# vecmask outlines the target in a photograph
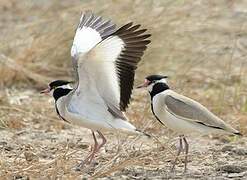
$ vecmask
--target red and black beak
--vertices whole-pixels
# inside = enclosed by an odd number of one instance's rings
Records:
[[[150,83],[150,81],[146,79],[145,79],[144,83],[136,87],[138,88],[142,88],[147,87]]]
[[[51,88],[49,86],[48,88],[41,91],[40,93],[43,94],[49,94],[51,90]]]

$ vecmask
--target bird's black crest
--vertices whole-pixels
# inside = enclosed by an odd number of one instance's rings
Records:
[[[146,79],[150,81],[159,80],[164,78],[168,78],[168,76],[160,75],[149,75],[151,76],[147,76]]]
[[[49,85],[51,89],[53,89],[60,86],[66,85],[70,83],[69,81],[61,80],[58,80],[51,82]]]

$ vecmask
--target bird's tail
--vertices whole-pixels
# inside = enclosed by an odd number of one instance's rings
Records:
[[[240,132],[240,131],[237,130],[233,128],[233,127],[228,124],[226,124],[225,131],[226,131],[234,135],[243,136]]]
[[[235,132],[234,135],[242,136],[244,135],[239,132]]]
[[[112,124],[113,127],[120,130],[127,132],[125,133],[134,134],[138,134],[143,135],[149,138],[151,137],[150,135],[138,129],[127,121],[120,119],[118,119],[117,124]]]

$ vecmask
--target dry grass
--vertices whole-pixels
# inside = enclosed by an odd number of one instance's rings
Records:
[[[58,178],[73,179],[77,177],[98,177],[113,176],[117,178],[135,177],[134,173],[143,172],[148,177],[159,177],[153,171],[159,172],[161,176],[168,177],[167,171],[160,171],[169,167],[168,161],[173,157],[174,149],[169,149],[175,141],[173,133],[162,127],[156,122],[150,112],[146,93],[134,90],[133,100],[128,112],[133,124],[159,137],[155,141],[131,137],[124,141],[114,138],[113,134],[108,135],[109,143],[99,159],[99,165],[84,169],[85,173],[72,171],[71,169],[81,157],[84,157],[89,149],[90,136],[88,131],[76,127],[72,127],[59,121],[54,111],[52,99],[38,95],[38,91],[53,79],[71,79],[70,48],[75,30],[81,11],[92,10],[106,17],[110,17],[120,25],[132,21],[140,23],[152,33],[152,43],[146,53],[137,71],[136,83],[140,83],[146,75],[157,73],[166,74],[171,77],[170,84],[177,91],[194,98],[207,106],[211,110],[240,130],[245,134],[247,133],[247,69],[246,56],[247,38],[245,30],[247,16],[245,10],[247,3],[242,0],[236,2],[231,0],[207,1],[180,0],[154,1],[128,0],[123,2],[119,0],[103,1],[99,0],[95,1],[38,1],[27,0],[23,1],[0,1],[1,16],[0,21],[0,118],[1,134],[0,145],[1,149],[0,158],[0,176],[11,178],[15,177],[44,178],[53,179]],[[203,162],[199,159],[203,157],[213,160],[212,154],[205,154],[204,150],[197,146],[200,153],[194,150],[197,155],[196,163],[191,165],[198,166],[209,162]],[[209,167],[208,171],[214,173]]]

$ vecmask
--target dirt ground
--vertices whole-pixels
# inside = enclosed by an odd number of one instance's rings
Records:
[[[246,59],[247,47],[246,21],[247,17],[247,2],[243,0],[236,1],[228,0],[211,1],[176,0],[159,1],[144,0],[124,1],[117,0],[105,1],[71,0],[38,1],[30,0],[19,1],[9,0],[0,0],[0,7],[0,143],[0,179],[174,179],[247,179],[247,63]],[[240,130],[244,136],[240,137],[219,136],[187,137],[190,145],[188,172],[183,174],[183,153],[174,173],[170,172],[171,163],[174,159],[178,142],[177,134],[160,125],[150,112],[150,100],[148,95],[145,91],[134,89],[131,103],[127,111],[131,123],[153,136],[150,138],[105,132],[108,142],[98,155],[94,163],[90,166],[86,166],[79,172],[73,169],[89,152],[93,141],[90,130],[67,124],[56,116],[53,99],[48,96],[43,96],[39,92],[52,79],[71,79],[70,49],[75,29],[79,20],[80,12],[86,10],[92,10],[103,16],[111,18],[120,26],[130,21],[142,24],[152,35],[152,41],[136,73],[136,84],[140,83],[147,74],[165,74],[170,76],[169,83],[173,89],[200,102],[235,128]]]

